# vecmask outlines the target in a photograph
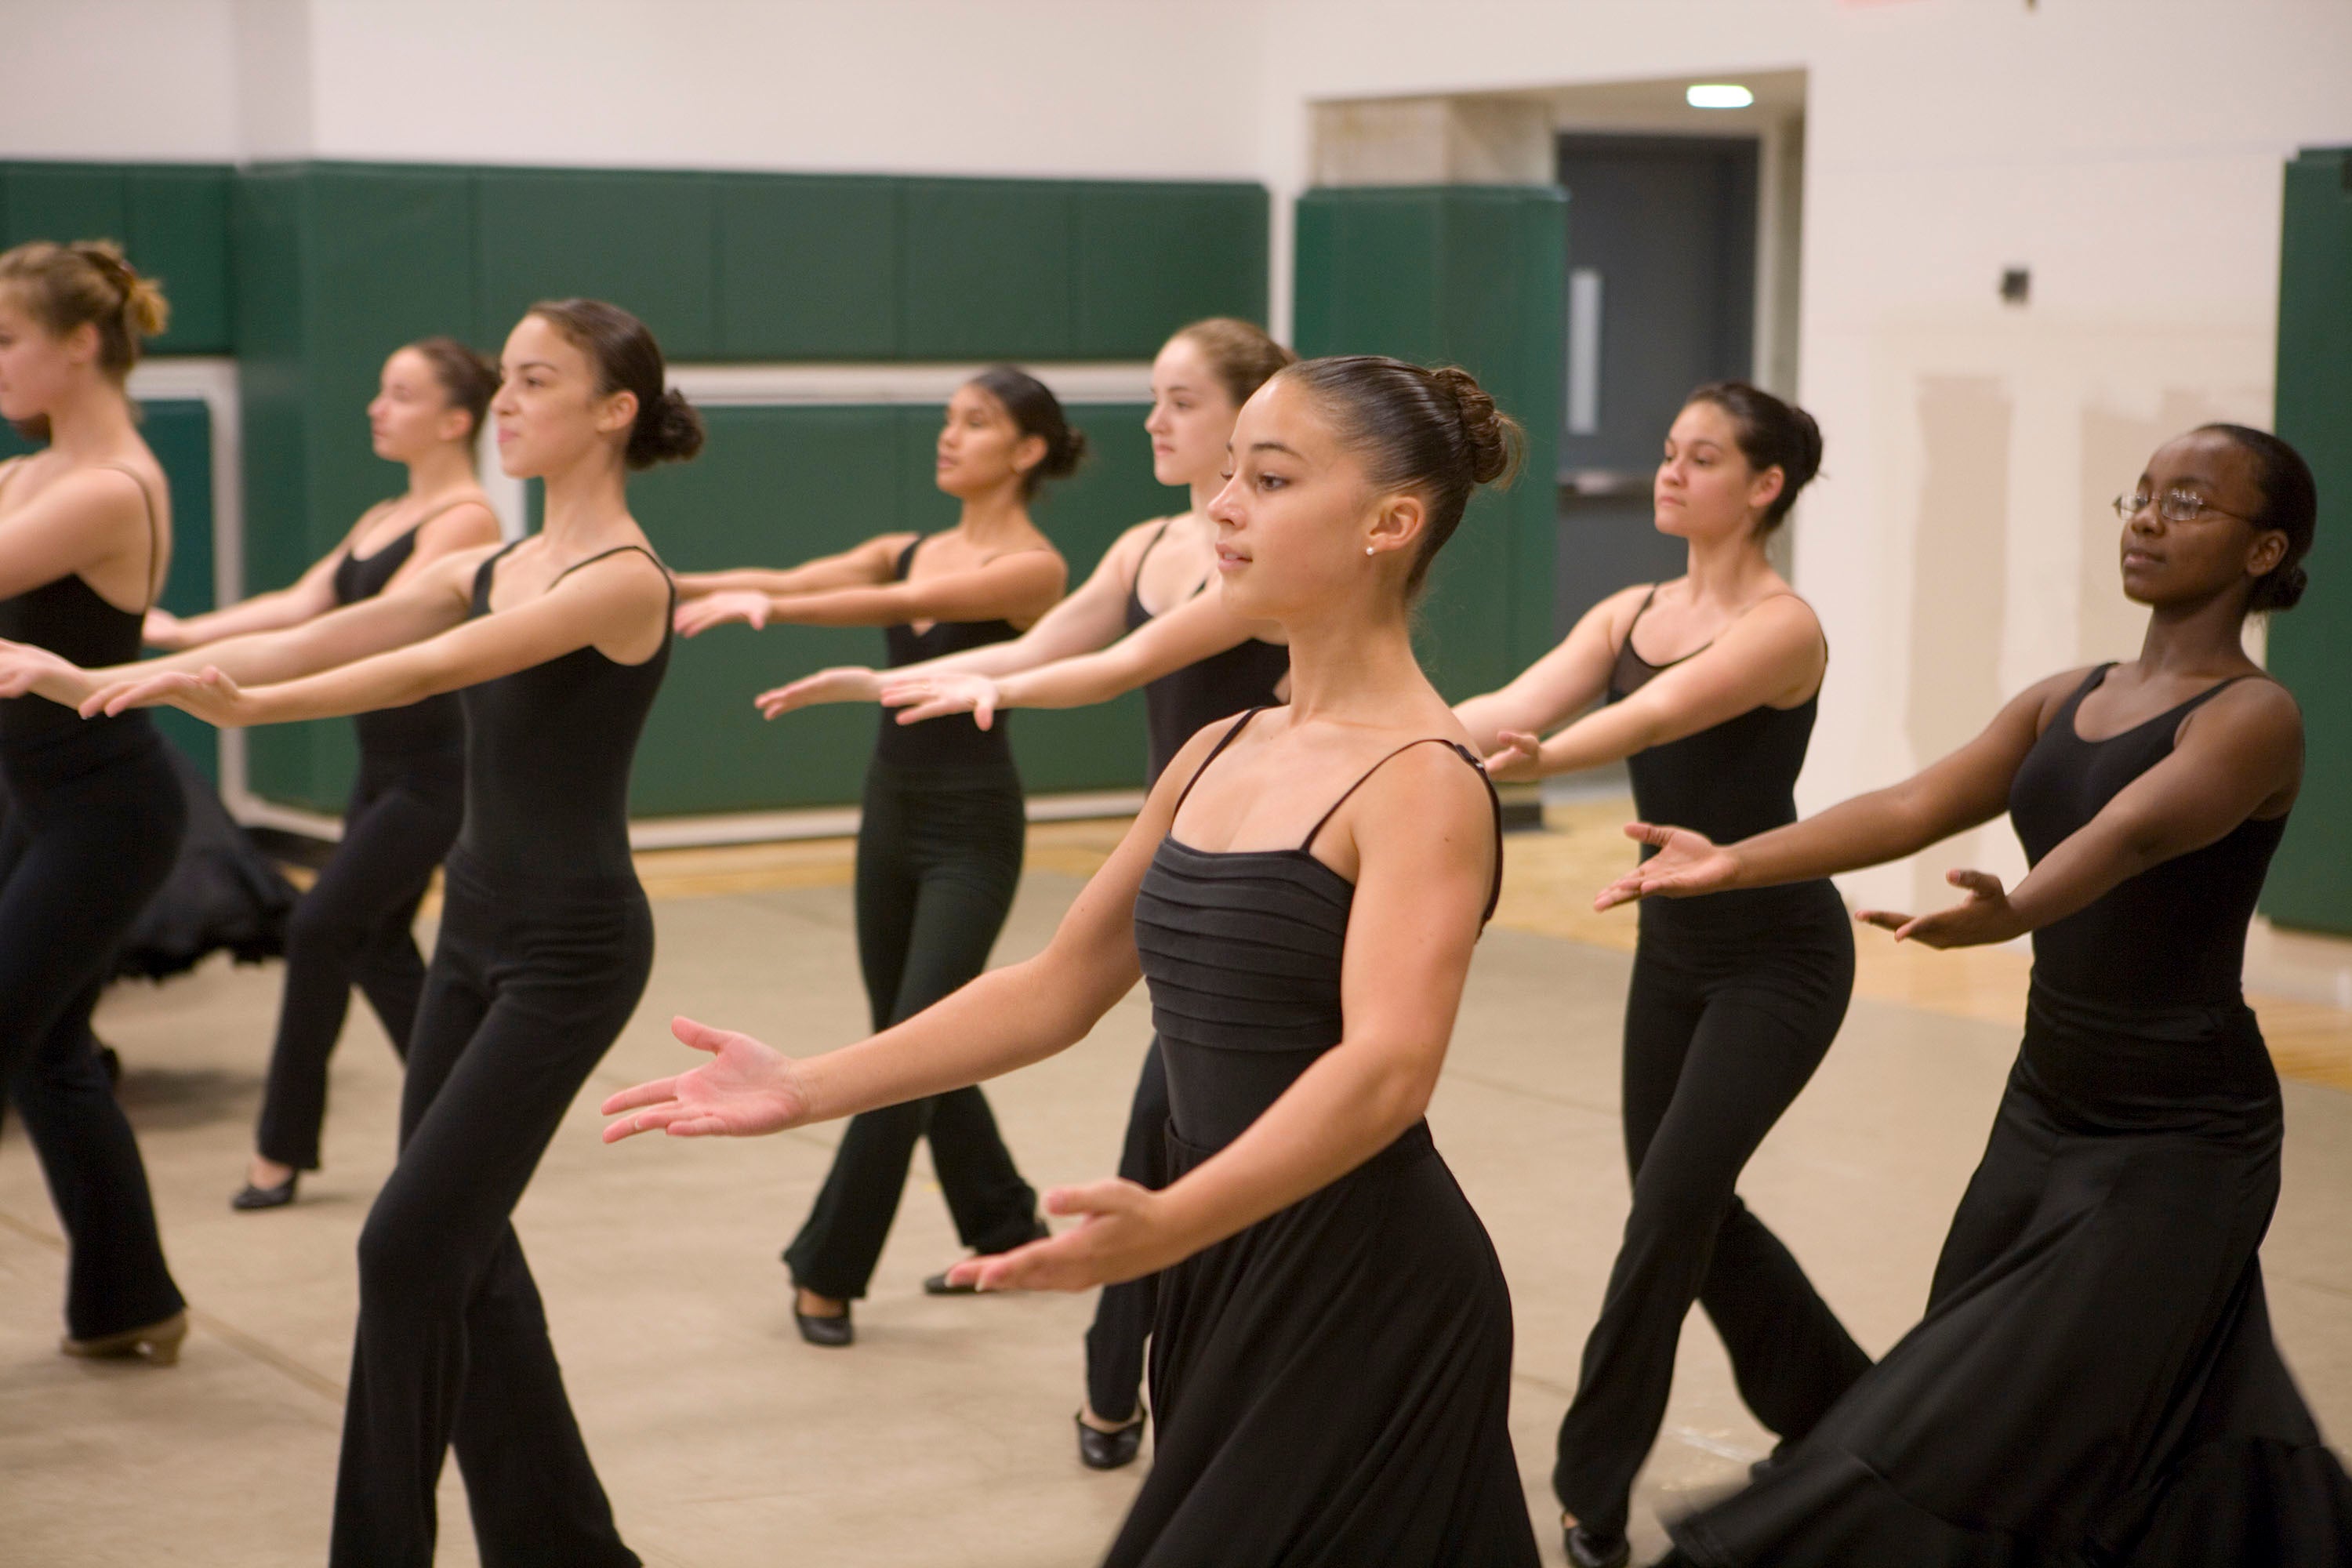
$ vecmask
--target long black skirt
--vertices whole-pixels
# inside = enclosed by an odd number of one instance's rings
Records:
[[[1421,1124],[1352,1173],[1161,1274],[1149,1375],[1157,1432],[1151,1471],[1107,1560],[1115,1568],[1532,1568],[1538,1559],[1507,1426],[1513,1331],[1507,1289],[1490,1240]],[[1171,1180],[1209,1157],[1170,1133]]]
[[[1804,1564],[1808,1568],[2156,1568],[2210,1563],[2334,1568],[2352,1561],[2352,1482],[2324,1443],[2272,1340],[2257,1254],[2278,1195],[2282,1117],[2278,1084],[2252,1016],[2243,1005],[2120,1013],[2035,989],[2028,1026],[1987,1151],[1958,1212],[1938,1266],[1927,1317],[1836,1405],[1809,1438],[1747,1490],[1671,1526],[1682,1560],[1711,1566]]]

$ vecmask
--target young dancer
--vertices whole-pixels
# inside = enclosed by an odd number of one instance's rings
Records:
[[[1622,1117],[1633,1200],[1599,1320],[1586,1343],[1577,1394],[1559,1430],[1555,1479],[1571,1563],[1594,1568],[1624,1563],[1632,1486],[1664,1420],[1681,1328],[1695,1298],[1718,1328],[1745,1401],[1785,1442],[1802,1436],[1870,1363],[1782,1244],[1735,1194],[1746,1161],[1815,1071],[1839,1029],[1851,997],[1854,948],[1843,901],[1826,879],[1696,904],[1643,906],[1624,1023]],[[1531,778],[1626,759],[1643,818],[1690,824],[1717,838],[1736,837],[1795,821],[1793,785],[1804,762],[1828,656],[1815,616],[1768,562],[1764,544],[1820,466],[1821,435],[1805,412],[1743,383],[1717,383],[1695,390],[1669,430],[1653,489],[1657,529],[1688,542],[1685,576],[1618,593],[1589,611],[1561,645],[1504,689],[1456,709],[1498,778]],[[1582,713],[1546,742],[1537,734]]]
[[[749,570],[681,577],[677,629],[688,637],[728,621],[885,626],[891,662],[898,666],[1015,638],[1060,599],[1067,566],[1028,513],[1039,485],[1075,470],[1085,445],[1048,388],[1019,370],[1002,366],[974,378],[952,395],[937,445],[936,484],[962,503],[958,526],[937,536],[883,534],[847,552],[782,571]],[[884,713],[864,788],[856,855],[856,900],[859,957],[876,1029],[913,1015],[981,973],[1010,908],[1024,853],[1023,788],[1003,727],[983,730],[962,714],[905,726]],[[782,1256],[795,1285],[794,1322],[809,1343],[838,1347],[852,1344],[851,1303],[865,1295],[899,1203],[917,1139],[929,1139],[937,1176],[964,1245],[996,1253],[1045,1233],[1034,1190],[1020,1175],[980,1089],[959,1085],[948,1092],[870,1110],[849,1123],[810,1216]],[[943,1273],[925,1281],[932,1294],[955,1293]]]
[[[355,984],[369,999],[396,1051],[404,1054],[426,973],[412,927],[432,874],[456,839],[463,809],[464,726],[457,696],[451,692],[389,710],[357,715],[360,763],[337,847],[289,922],[284,994],[257,1137],[245,1187],[230,1201],[236,1210],[266,1210],[292,1203],[300,1172],[318,1169],[328,1069]],[[455,339],[436,336],[404,346],[389,356],[367,413],[375,455],[407,467],[406,492],[366,510],[341,543],[288,587],[184,620],[158,608],[147,616],[146,642],[163,649],[193,649],[226,637],[288,628],[410,582],[448,554],[497,542],[499,524],[475,477],[474,447],[498,382],[497,370]]]
[[[1723,847],[1680,826],[1629,827],[1653,858],[1601,895],[1600,904],[1776,885],[1901,858],[2008,810],[2033,868],[2013,890],[1978,870],[1949,873],[1964,901],[1922,917],[1865,911],[1862,920],[1939,949],[2033,936],[2035,965],[2021,1047],[1987,1148],[1947,1237],[1924,1320],[1747,1491],[1673,1526],[1678,1563],[2254,1563],[2315,1568],[2352,1560],[2352,1482],[2323,1443],[2272,1341],[2256,1252],[2277,1197],[2282,1126],[2279,1086],[2240,985],[2247,924],[2302,778],[2303,729],[2295,701],[2242,651],[2243,617],[2295,604],[2317,510],[2310,470],[2284,442],[2243,427],[2210,425],[2159,447],[2120,511],[2123,587],[2151,613],[2138,659],[2049,677],[2011,700],[1979,738],[1906,782]]]
[[[68,1244],[66,1353],[173,1363],[187,1329],[184,1302],[163,1258],[145,1171],[130,1125],[116,1102],[88,1024],[121,942],[171,868],[184,824],[181,792],[152,722],[142,714],[90,725],[22,679],[0,678],[0,768],[10,806],[0,837],[0,1075],[34,1144]],[[155,285],[134,271],[111,242],[31,243],[0,253],[0,416],[47,438],[46,449],[0,466],[0,637],[89,663],[135,658],[141,622],[165,575],[171,541],[166,479],[141,436],[124,385],[144,338],[163,330],[167,307]]]
[[[602,301],[573,300],[537,304],[507,338],[494,415],[504,471],[545,481],[542,531],[514,545],[450,553],[399,587],[291,628],[230,638],[196,652],[95,677],[44,660],[42,688],[94,713],[167,701],[219,725],[288,721],[394,709],[460,688],[467,731],[465,824],[446,863],[446,905],[409,1047],[398,1159],[359,1240],[360,1308],[330,1558],[338,1566],[427,1563],[436,1538],[435,1484],[454,1442],[485,1562],[633,1566],[574,1420],[510,1215],[572,1097],[633,1012],[652,963],[652,921],[628,852],[627,791],[634,748],[668,660],[671,583],[626,507],[625,471],[695,455],[703,440],[699,416],[666,384],[659,346],[635,316]],[[14,648],[0,671],[32,661]]]
[[[1412,659],[1408,604],[1473,489],[1507,472],[1516,432],[1468,375],[1368,357],[1295,364],[1253,396],[1234,430],[1234,476],[1213,502],[1223,592],[1234,614],[1280,623],[1292,647],[1292,703],[1207,729],[1181,749],[1130,832],[1038,958],[982,976],[929,1010],[860,1044],[796,1062],[744,1036],[679,1019],[679,1038],[716,1055],[707,1066],[611,1097],[608,1140],[661,1128],[683,1135],[771,1132],[1003,1073],[1076,1044],[1142,974],[1149,980],[1170,1083],[1171,1182],[1160,1193],[1120,1179],[1054,1193],[1049,1206],[1085,1224],[951,1272],[989,1289],[1081,1289],[1161,1271],[1151,1363],[1156,1461],[1108,1558],[1110,1563],[1531,1565],[1538,1560],[1506,1428],[1511,1336],[1507,1291],[1491,1244],[1433,1147],[1422,1116],[1442,1064],[1473,948],[1500,879],[1499,808],[1461,729]]]
[[[852,667],[824,671],[761,696],[769,717],[817,702],[877,700],[900,709],[900,723],[969,710],[983,729],[1003,707],[1077,707],[1144,686],[1149,740],[1147,784],[1155,784],[1173,754],[1203,725],[1278,701],[1289,664],[1278,628],[1237,619],[1208,587],[1216,578],[1214,528],[1206,509],[1219,488],[1234,421],[1250,395],[1295,357],[1253,323],[1215,317],[1180,329],[1154,359],[1152,407],[1146,422],[1159,482],[1190,487],[1190,510],[1134,526],[1111,546],[1088,579],[1020,637],[878,674]],[[1153,1303],[1154,1282],[1150,1276],[1105,1289],[1086,1341],[1087,1395],[1075,1421],[1080,1458],[1091,1468],[1118,1468],[1138,1457],[1145,1421],[1138,1402]],[[1119,1176],[1155,1190],[1166,1184],[1167,1085],[1156,1038],[1146,1052],[1118,1164]]]

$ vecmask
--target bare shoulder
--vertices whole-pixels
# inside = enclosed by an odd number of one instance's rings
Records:
[[[486,497],[476,496],[457,502],[427,521],[419,529],[418,548],[454,549],[470,545],[499,542],[501,534],[501,522]]]
[[[2292,692],[2276,679],[2263,675],[2238,679],[2189,716],[2183,733],[2194,728],[2198,718],[2210,715],[2214,721],[2209,728],[2228,730],[2233,736],[2273,742],[2290,742],[2300,747],[2304,728],[2302,709]]]
[[[1400,855],[1415,861],[1460,859],[1485,869],[1492,861],[1496,805],[1483,767],[1448,738],[1413,744],[1390,756],[1365,782],[1353,801],[1349,830],[1360,851],[1368,855]]]

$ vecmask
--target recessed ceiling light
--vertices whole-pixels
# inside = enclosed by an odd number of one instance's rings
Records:
[[[1742,109],[1751,106],[1755,96],[1747,87],[1733,84],[1697,84],[1686,89],[1685,99],[1688,105],[1695,108],[1715,110]]]

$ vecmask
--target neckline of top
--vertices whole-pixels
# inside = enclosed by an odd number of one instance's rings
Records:
[[[2177,716],[2185,717],[2184,710],[2202,704],[2226,688],[2248,679],[2267,678],[2249,674],[2231,676],[2221,679],[2166,710],[2115,733],[2095,738],[2083,735],[2078,723],[2081,704],[2092,692],[2103,686],[2107,674],[2117,667],[2117,661],[2110,661],[2096,668],[2074,693],[2063,718],[2068,736],[2082,745],[2101,746],[2126,738]]]

